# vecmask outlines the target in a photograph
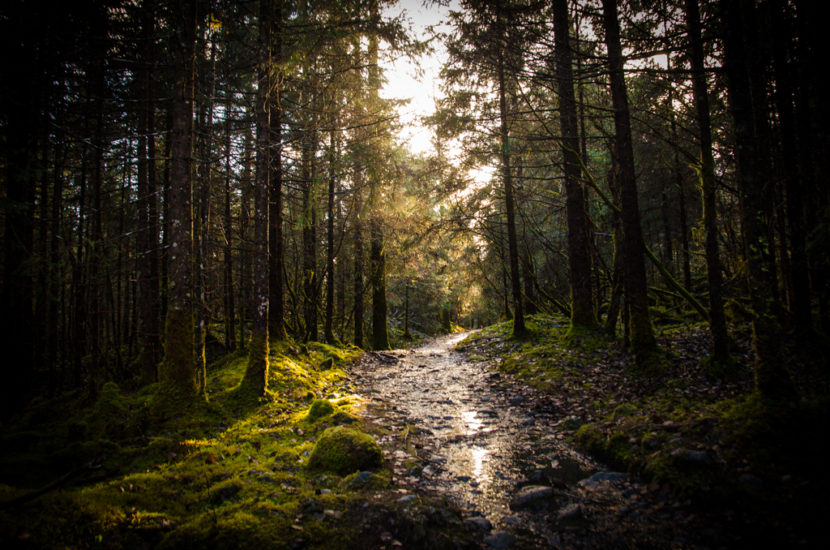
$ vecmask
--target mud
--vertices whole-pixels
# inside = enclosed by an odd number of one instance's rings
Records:
[[[415,349],[367,354],[352,373],[358,390],[366,400],[363,416],[388,430],[380,440],[402,494],[401,503],[413,501],[420,495],[441,495],[453,503],[482,547],[507,548],[637,548],[708,547],[700,540],[718,536],[706,532],[682,506],[656,487],[649,487],[624,473],[614,472],[570,447],[560,426],[568,419],[568,411],[557,410],[544,395],[494,370],[489,364],[471,361],[452,347],[467,335],[462,333],[436,338]]]

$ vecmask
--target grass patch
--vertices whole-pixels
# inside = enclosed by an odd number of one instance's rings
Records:
[[[309,470],[306,465],[317,440],[328,427],[348,423],[353,434],[361,432],[353,410],[361,403],[347,382],[343,367],[361,354],[357,347],[285,342],[271,347],[269,389],[265,398],[248,395],[239,388],[248,358],[240,353],[226,356],[209,366],[206,398],[161,420],[149,414],[158,384],[129,393],[111,382],[104,385],[96,402],[86,406],[79,393],[34,403],[26,412],[3,427],[0,482],[0,540],[15,546],[93,548],[151,547],[180,548],[284,547],[300,539],[306,547],[345,548],[356,543],[348,537],[356,535],[351,512],[366,500],[365,490],[356,491],[336,473]],[[12,502],[70,472],[79,472],[57,490],[21,503]]]

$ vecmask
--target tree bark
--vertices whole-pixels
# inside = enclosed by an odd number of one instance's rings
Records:
[[[283,220],[282,216],[283,202],[282,141],[282,129],[283,109],[281,101],[281,91],[278,78],[272,93],[274,97],[270,102],[270,131],[271,149],[270,168],[269,235],[269,290],[270,294],[269,335],[272,340],[285,340],[287,336],[285,325],[284,296],[284,282],[283,278],[284,262]],[[274,56],[279,64],[282,58],[282,36],[283,6],[282,1],[275,3],[274,10],[273,40]]]
[[[763,397],[775,400],[790,400],[795,394],[794,386],[783,364],[779,326],[775,313],[776,280],[774,273],[770,271],[768,233],[765,221],[766,201],[770,191],[766,186],[767,181],[758,171],[763,166],[758,157],[760,152],[752,100],[750,76],[748,69],[747,33],[754,32],[747,24],[747,17],[754,6],[746,0],[723,0],[720,5],[723,12],[725,26],[724,39],[725,68],[727,76],[729,105],[735,128],[735,152],[737,164],[737,179],[740,202],[741,222],[753,316],[754,347],[756,355],[755,366],[755,386]]]
[[[620,191],[623,233],[623,242],[625,301],[629,314],[630,340],[638,363],[642,364],[656,347],[649,315],[645,266],[643,254],[645,248],[640,220],[634,162],[628,101],[625,80],[616,0],[603,0],[603,18],[605,30],[605,39],[608,51],[609,76],[614,114],[615,134],[616,178]]]
[[[268,279],[269,195],[269,157],[270,111],[269,102],[270,36],[271,26],[268,2],[260,2],[259,25],[259,52],[258,83],[255,108],[256,140],[256,161],[255,184],[253,188],[254,218],[254,229],[253,242],[251,247],[253,268],[252,273],[250,305],[252,322],[252,330],[249,345],[249,355],[243,385],[257,395],[262,395],[267,390],[269,343],[268,339],[269,289]]]
[[[193,98],[194,94],[194,62],[196,31],[196,1],[184,0],[171,7],[174,36],[178,54],[176,58],[174,92],[171,104],[171,115],[169,205],[169,242],[168,273],[169,285],[164,344],[165,358],[159,370],[159,378],[167,390],[186,403],[194,400],[198,391],[195,370],[193,307],[193,253],[191,199],[192,193],[191,167]]]
[[[594,311],[591,284],[591,262],[588,219],[584,191],[580,183],[579,140],[576,106],[573,83],[572,54],[569,36],[569,26],[567,0],[553,0],[553,9],[556,67],[556,79],[558,83],[558,94],[560,102],[561,148],[564,161],[564,175],[568,232],[569,275],[571,291],[571,328],[595,329],[597,322]]]
[[[336,155],[335,142],[335,132],[331,130],[329,138],[329,168],[327,210],[327,238],[326,261],[326,297],[324,335],[326,342],[331,344],[336,342],[333,330],[335,290],[335,271],[334,222],[335,185],[336,181],[335,166]]]
[[[699,132],[700,148],[700,162],[699,173],[701,185],[703,206],[703,223],[706,231],[705,244],[709,293],[709,321],[713,344],[711,357],[713,364],[727,365],[729,361],[729,339],[723,305],[723,287],[718,239],[719,231],[717,220],[716,199],[716,186],[712,148],[711,126],[700,19],[698,0],[686,0],[685,5],[687,32],[689,37],[694,99]]]
[[[383,229],[380,211],[380,203],[382,194],[380,174],[381,170],[379,166],[370,172],[370,195],[369,199],[370,215],[370,281],[372,296],[372,322],[371,343],[372,349],[389,349],[387,322],[386,273],[386,265]],[[369,37],[369,61],[368,80],[370,99],[370,106],[379,107],[380,72],[378,62],[378,38],[376,33],[372,32]],[[375,121],[375,137],[376,145],[380,147],[378,126],[381,122]],[[372,2],[372,9],[373,18],[377,16],[377,2]],[[376,156],[374,160],[378,162],[380,158]]]
[[[513,303],[513,336],[518,337],[524,336],[527,332],[524,320],[519,263],[512,176],[511,167],[511,152],[506,95],[506,82],[504,62],[506,44],[502,44],[502,49],[497,62],[500,127],[500,149],[502,176],[505,199],[505,213],[507,220],[508,244],[508,258],[511,280],[511,287]],[[499,39],[505,41],[504,33]]]

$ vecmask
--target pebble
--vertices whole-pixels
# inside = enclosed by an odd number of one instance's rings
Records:
[[[764,488],[764,482],[758,477],[753,474],[749,473],[744,473],[739,476],[738,481],[743,487],[750,491],[757,492],[761,492]]]
[[[505,531],[497,531],[492,534],[484,538],[484,542],[489,546],[498,550],[509,548],[515,544],[517,538],[512,534]]]
[[[712,459],[706,452],[683,448],[672,450],[671,456],[676,458],[684,462],[696,464],[709,465],[713,463]]]
[[[416,500],[417,499],[416,495],[409,494],[401,497],[395,501],[399,504],[407,504]]]
[[[502,520],[503,523],[508,526],[518,526],[521,524],[521,520],[518,517],[514,516],[505,516]]]
[[[563,521],[576,520],[582,518],[582,508],[580,504],[576,503],[571,503],[566,506],[559,511],[557,515],[557,521]]]
[[[525,507],[543,500],[547,499],[553,495],[553,487],[537,485],[523,487],[510,503],[510,507],[515,509]]]
[[[357,474],[355,480],[361,483],[366,483],[370,479],[372,475],[374,475],[372,472],[368,471],[362,471]]]
[[[625,474],[620,472],[598,472],[588,478],[579,481],[578,485],[582,487],[597,487],[606,482],[613,482],[625,480]]]
[[[471,517],[464,520],[465,526],[470,530],[474,530],[489,531],[492,529],[492,525],[490,521],[485,518],[481,516],[474,516],[476,517]]]

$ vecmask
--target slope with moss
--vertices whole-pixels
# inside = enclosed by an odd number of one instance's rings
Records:
[[[389,489],[389,477],[370,435],[359,433],[363,426],[356,414],[362,398],[354,394],[344,367],[361,353],[358,348],[286,343],[271,349],[269,389],[265,397],[248,396],[240,385],[248,357],[230,354],[209,370],[206,399],[187,409],[175,403],[154,406],[158,396],[155,384],[130,393],[108,382],[93,405],[84,407],[80,396],[70,395],[33,404],[25,414],[3,427],[0,462],[0,541],[29,547],[108,548],[141,547],[178,548],[298,547],[349,548],[357,539],[381,534],[365,532],[367,517],[396,515],[387,505],[396,497]],[[318,437],[338,424],[345,425],[372,449],[371,461],[354,466],[373,470],[353,473],[348,463],[335,456],[339,468],[307,467]]]
[[[792,344],[788,349],[788,368],[801,387],[801,402],[777,406],[761,402],[752,390],[751,346],[748,327],[732,327],[737,341],[735,376],[728,381],[709,379],[705,361],[710,344],[705,326],[664,326],[658,339],[663,351],[659,361],[647,373],[638,369],[618,341],[598,332],[569,333],[566,318],[537,315],[528,317],[529,335],[523,340],[510,339],[510,322],[485,328],[458,344],[459,349],[546,392],[548,397],[561,416],[560,427],[578,447],[619,468],[643,476],[665,492],[721,512],[749,531],[762,524],[786,542],[828,537],[813,530],[829,512],[825,497],[830,483],[823,457],[830,432],[830,386],[821,353]]]

